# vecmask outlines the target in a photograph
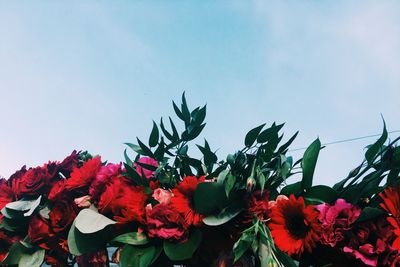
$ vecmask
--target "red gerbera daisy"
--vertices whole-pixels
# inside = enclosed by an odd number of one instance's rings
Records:
[[[182,214],[185,220],[188,225],[193,225],[197,226],[202,224],[203,215],[196,213],[192,205],[194,192],[198,184],[205,181],[204,177],[197,178],[196,176],[187,176],[172,190],[173,196],[170,203],[178,212]]]
[[[394,233],[396,237],[392,245],[394,249],[400,250],[400,186],[395,187],[397,188],[386,188],[383,193],[379,194],[383,201],[384,202],[379,205],[390,214],[390,217],[387,217],[387,221],[392,225],[394,229]]]
[[[276,245],[290,256],[294,255],[296,256],[302,254],[306,250],[310,253],[315,245],[316,241],[318,241],[321,228],[318,218],[319,214],[316,210],[314,206],[305,206],[304,199],[300,196],[297,200],[293,194],[287,199],[278,199],[276,205],[272,207],[270,215],[271,219],[269,226]]]

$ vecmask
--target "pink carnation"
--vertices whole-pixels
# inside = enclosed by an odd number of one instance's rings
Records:
[[[322,223],[322,234],[320,242],[323,244],[329,245],[333,247],[338,243],[344,240],[345,232],[350,230],[351,225],[357,218],[360,215],[361,209],[347,202],[343,199],[338,199],[335,204],[332,206],[326,203],[318,205],[317,208],[319,210],[320,214],[319,218]]]
[[[143,173],[146,178],[149,179],[154,177],[154,171],[146,169],[146,168],[134,163],[134,166],[136,170],[136,171],[140,176]],[[138,162],[141,163],[148,165],[155,166],[153,167],[158,167],[158,162],[152,158],[148,157],[143,157],[139,159]]]

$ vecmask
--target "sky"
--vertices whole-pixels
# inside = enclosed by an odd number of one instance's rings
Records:
[[[383,115],[389,131],[400,130],[400,28],[400,1],[121,1],[44,1],[0,1],[0,176],[8,177],[23,165],[32,166],[41,165],[49,160],[61,160],[73,150],[88,150],[111,162],[123,161],[124,142],[135,142],[137,136],[145,140],[150,132],[153,121],[173,114],[171,100],[179,102],[183,90],[191,107],[207,104],[207,127],[195,143],[202,144],[205,137],[221,158],[242,148],[244,137],[248,130],[263,123],[286,123],[283,130],[287,139],[299,129],[299,135],[291,149],[306,147],[318,136],[323,143],[381,133]],[[328,146],[321,151],[315,174],[315,184],[332,184],[345,177],[350,170],[362,161],[365,146],[374,142],[376,137]],[[298,159],[304,151],[288,152]]]

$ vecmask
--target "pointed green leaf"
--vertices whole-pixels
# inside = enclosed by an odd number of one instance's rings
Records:
[[[153,120],[153,126],[149,139],[149,146],[151,147],[155,147],[158,143],[159,135],[159,131],[157,126],[155,122]]]
[[[312,185],[313,177],[320,149],[321,149],[321,143],[318,137],[306,150],[303,156],[302,163],[303,175],[301,185],[303,190],[310,188]]]
[[[383,131],[381,136],[373,145],[368,148],[365,154],[365,157],[368,163],[368,164],[372,164],[375,157],[379,152],[383,145],[387,139],[388,135],[388,133],[386,129],[386,125],[384,120],[383,119],[384,128],[383,126]]]
[[[251,147],[253,145],[257,138],[260,132],[265,125],[265,123],[259,126],[254,128],[247,133],[245,139],[245,146],[247,147]]]

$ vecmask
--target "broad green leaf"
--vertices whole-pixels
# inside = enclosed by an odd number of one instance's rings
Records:
[[[384,128],[383,126],[383,131],[381,136],[373,145],[368,148],[365,154],[365,157],[368,163],[368,164],[372,164],[375,157],[378,153],[387,139],[388,135],[386,128],[386,125],[384,120],[383,119]]]
[[[144,245],[150,242],[149,241],[149,240],[145,234],[137,232],[132,232],[128,233],[122,234],[114,238],[112,241],[126,244],[135,245]]]
[[[225,180],[227,176],[227,175],[229,172],[229,170],[225,170],[227,169],[223,170],[219,173],[217,180],[217,182],[222,184]]]
[[[371,220],[381,216],[386,215],[386,212],[380,208],[366,207],[361,211],[361,213],[354,223],[358,223]]]
[[[75,219],[75,227],[83,234],[92,234],[104,229],[107,226],[114,224],[116,224],[116,221],[114,221],[99,213],[91,209],[86,208],[88,209],[82,209],[79,213]]]
[[[318,185],[310,188],[306,190],[306,192],[302,195],[306,198],[315,199],[328,203],[332,203],[338,198],[338,194],[335,190],[328,186],[322,185]]]
[[[141,247],[129,245],[125,245],[121,252],[120,259],[120,263],[121,267],[147,267],[151,265],[158,257],[161,251],[161,247],[152,246],[146,247]]]
[[[225,183],[225,192],[227,197],[229,198],[230,194],[230,193],[234,187],[234,186],[236,182],[236,177],[230,173],[226,176]]]
[[[44,261],[45,251],[44,249],[40,249],[31,254],[22,254],[18,265],[20,267],[40,267]]]
[[[201,231],[197,229],[195,229],[190,235],[188,240],[184,243],[173,243],[168,241],[164,241],[164,251],[168,258],[174,261],[180,261],[190,259],[192,258],[192,256],[200,244],[202,238]]]
[[[7,255],[5,257],[2,262],[0,262],[3,265],[18,265],[23,253],[23,245],[19,242],[15,242],[10,248]]]
[[[11,216],[11,218],[23,216],[27,217],[31,216],[36,209],[40,204],[41,200],[41,196],[40,195],[37,199],[31,200],[21,200],[8,203],[5,207],[6,211],[4,212],[6,217]]]
[[[157,145],[159,137],[159,131],[157,126],[155,122],[153,120],[153,126],[149,139],[149,146],[151,147],[155,147]]]
[[[294,196],[299,196],[302,192],[301,185],[301,181],[295,183],[287,185],[288,186],[283,187],[280,193],[286,195],[286,196],[290,196],[292,194],[296,195]]]
[[[259,126],[254,128],[247,133],[245,137],[245,146],[247,147],[251,147],[253,145],[257,138],[260,132],[265,125],[265,123]]]
[[[303,175],[301,185],[303,190],[310,188],[312,185],[313,177],[320,149],[321,149],[321,143],[319,139],[317,138],[306,150],[303,156],[302,163]]]
[[[276,125],[274,122],[273,125],[271,127],[264,130],[258,135],[257,140],[258,143],[264,143],[272,139],[272,138],[276,138],[278,135],[279,130],[284,126],[284,124]]]
[[[235,262],[241,258],[244,254],[251,246],[256,236],[252,226],[252,228],[250,229],[248,229],[243,232],[242,235],[239,240],[235,243],[233,247],[234,261]]]
[[[229,221],[235,217],[241,212],[242,208],[236,203],[232,203],[232,204],[225,208],[219,213],[216,215],[210,215],[203,218],[204,225],[205,224],[211,226],[216,226],[224,224]]]
[[[198,184],[194,194],[194,203],[195,209],[198,213],[205,214],[209,214],[222,208],[226,206],[228,202],[228,198],[226,197],[224,185],[218,183],[210,182],[204,182]]]

